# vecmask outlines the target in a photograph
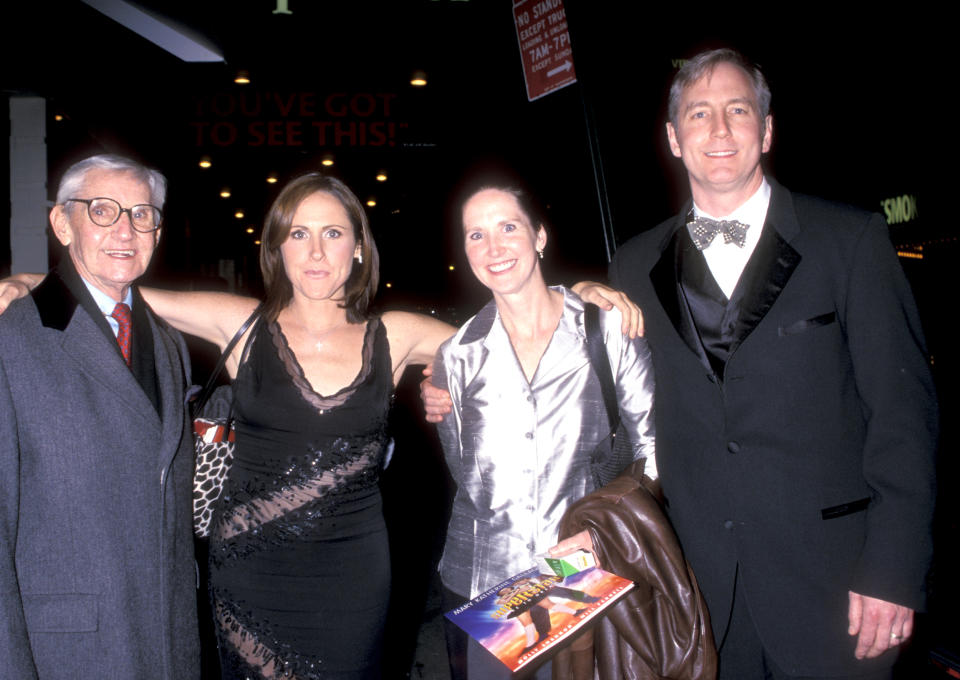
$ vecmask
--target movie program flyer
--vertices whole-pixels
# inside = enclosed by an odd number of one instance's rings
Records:
[[[512,671],[517,670],[572,635],[586,623],[627,593],[634,586],[631,581],[594,567],[565,576],[541,574],[536,566],[504,581],[466,604],[446,614],[447,618],[478,641]]]

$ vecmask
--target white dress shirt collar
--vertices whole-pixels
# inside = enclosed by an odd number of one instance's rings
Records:
[[[771,187],[764,176],[760,187],[749,199],[727,216],[714,216],[702,210],[694,203],[694,212],[696,216],[728,220],[735,220],[748,225],[745,244],[742,248],[733,243],[725,243],[723,238],[716,238],[705,248],[701,251],[713,276],[728,299],[732,296],[741,275],[760,238],[770,201]]]

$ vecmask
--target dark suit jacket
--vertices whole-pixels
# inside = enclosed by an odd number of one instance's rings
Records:
[[[688,210],[621,246],[611,266],[611,280],[641,304],[657,377],[656,414],[658,468],[671,519],[706,598],[718,643],[724,638],[738,565],[747,603],[765,648],[784,672],[817,675],[865,670],[853,658],[854,639],[847,636],[848,589],[918,609],[924,606],[925,577],[931,557],[936,404],[918,316],[908,284],[889,242],[886,226],[880,216],[792,193],[775,183],[763,235],[738,285],[748,285],[723,380],[713,374],[677,286],[678,234]]]
[[[91,316],[92,299],[68,263],[63,275],[52,274],[28,297],[13,303],[0,321],[0,676],[14,678],[158,678],[178,680],[200,675],[191,517],[192,444],[184,398],[189,372],[183,338],[151,315],[142,299],[136,299],[134,337],[147,332],[152,342],[156,405],[151,401],[121,357],[114,340],[101,331],[102,319]]]

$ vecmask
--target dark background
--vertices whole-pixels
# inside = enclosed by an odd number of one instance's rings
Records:
[[[653,10],[641,3],[565,1],[578,83],[528,103],[510,3],[496,0],[288,1],[290,15],[273,14],[278,0],[152,0],[141,5],[176,21],[221,49],[226,64],[186,64],[78,0],[58,0],[5,6],[0,53],[0,86],[5,96],[45,97],[50,199],[66,166],[93,153],[124,153],[162,170],[170,181],[163,236],[148,279],[160,285],[225,288],[259,295],[258,246],[260,220],[282,184],[333,154],[333,171],[363,199],[376,198],[369,213],[383,264],[378,306],[418,309],[456,323],[470,316],[487,298],[467,270],[450,201],[466,172],[491,165],[509,166],[527,178],[547,208],[550,235],[546,263],[548,280],[566,282],[605,276],[606,249],[601,217],[608,210],[614,241],[619,243],[673,214],[688,194],[682,167],[669,153],[663,129],[666,94],[677,61],[708,47],[735,46],[762,66],[773,90],[774,142],[766,162],[769,172],[789,188],[880,210],[886,200],[909,195],[918,209],[909,221],[890,225],[893,242],[924,257],[901,260],[918,297],[945,417],[941,449],[938,561],[932,577],[931,613],[922,621],[913,654],[920,669],[930,648],[956,648],[956,502],[950,497],[957,470],[954,458],[957,368],[952,347],[952,305],[943,308],[957,246],[952,222],[934,218],[942,189],[934,184],[932,167],[944,168],[952,142],[949,106],[935,86],[950,82],[935,73],[942,18],[904,7],[845,16],[842,11],[779,13],[764,5],[740,8],[675,4]],[[437,554],[449,490],[432,433],[420,426],[412,371],[398,390],[397,453],[384,487],[395,536],[430,561]],[[0,275],[10,272],[9,214],[0,217]],[[417,608],[430,566],[411,570],[408,606]],[[194,343],[198,374],[209,364],[211,348]],[[0,163],[0,198],[9,198],[9,163]],[[408,81],[415,70],[425,71],[429,85],[413,89]],[[239,68],[249,71],[253,83],[241,87],[231,81]],[[357,130],[336,140],[332,126],[339,123]],[[406,636],[396,635],[401,667]],[[210,156],[212,168],[199,169],[200,156]],[[605,178],[605,191],[597,192],[596,175]],[[289,123],[302,135],[286,138]],[[381,170],[389,176],[383,184],[373,178]],[[328,132],[322,144],[315,122]],[[218,197],[229,186],[231,199]]]

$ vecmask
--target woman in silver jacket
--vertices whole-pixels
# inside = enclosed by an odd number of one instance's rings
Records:
[[[534,565],[536,556],[556,545],[559,522],[567,506],[597,488],[597,471],[612,454],[610,426],[598,377],[592,368],[586,346],[583,301],[569,289],[546,286],[540,264],[548,236],[530,194],[512,187],[493,185],[473,192],[462,206],[464,248],[473,274],[493,293],[493,300],[439,348],[432,382],[449,391],[453,411],[438,425],[446,459],[457,488],[440,571],[447,609],[460,605],[509,577]],[[652,362],[646,341],[622,335],[619,313],[600,311],[600,326],[615,384],[621,419],[630,438],[634,460],[645,459],[645,475],[655,478]],[[454,678],[490,678],[507,669],[473,641],[465,654],[466,639],[455,629],[448,628],[448,646]],[[585,532],[563,543],[563,549],[589,548],[589,537]],[[549,664],[535,676],[549,678]],[[536,641],[536,631],[529,630],[528,642]]]

